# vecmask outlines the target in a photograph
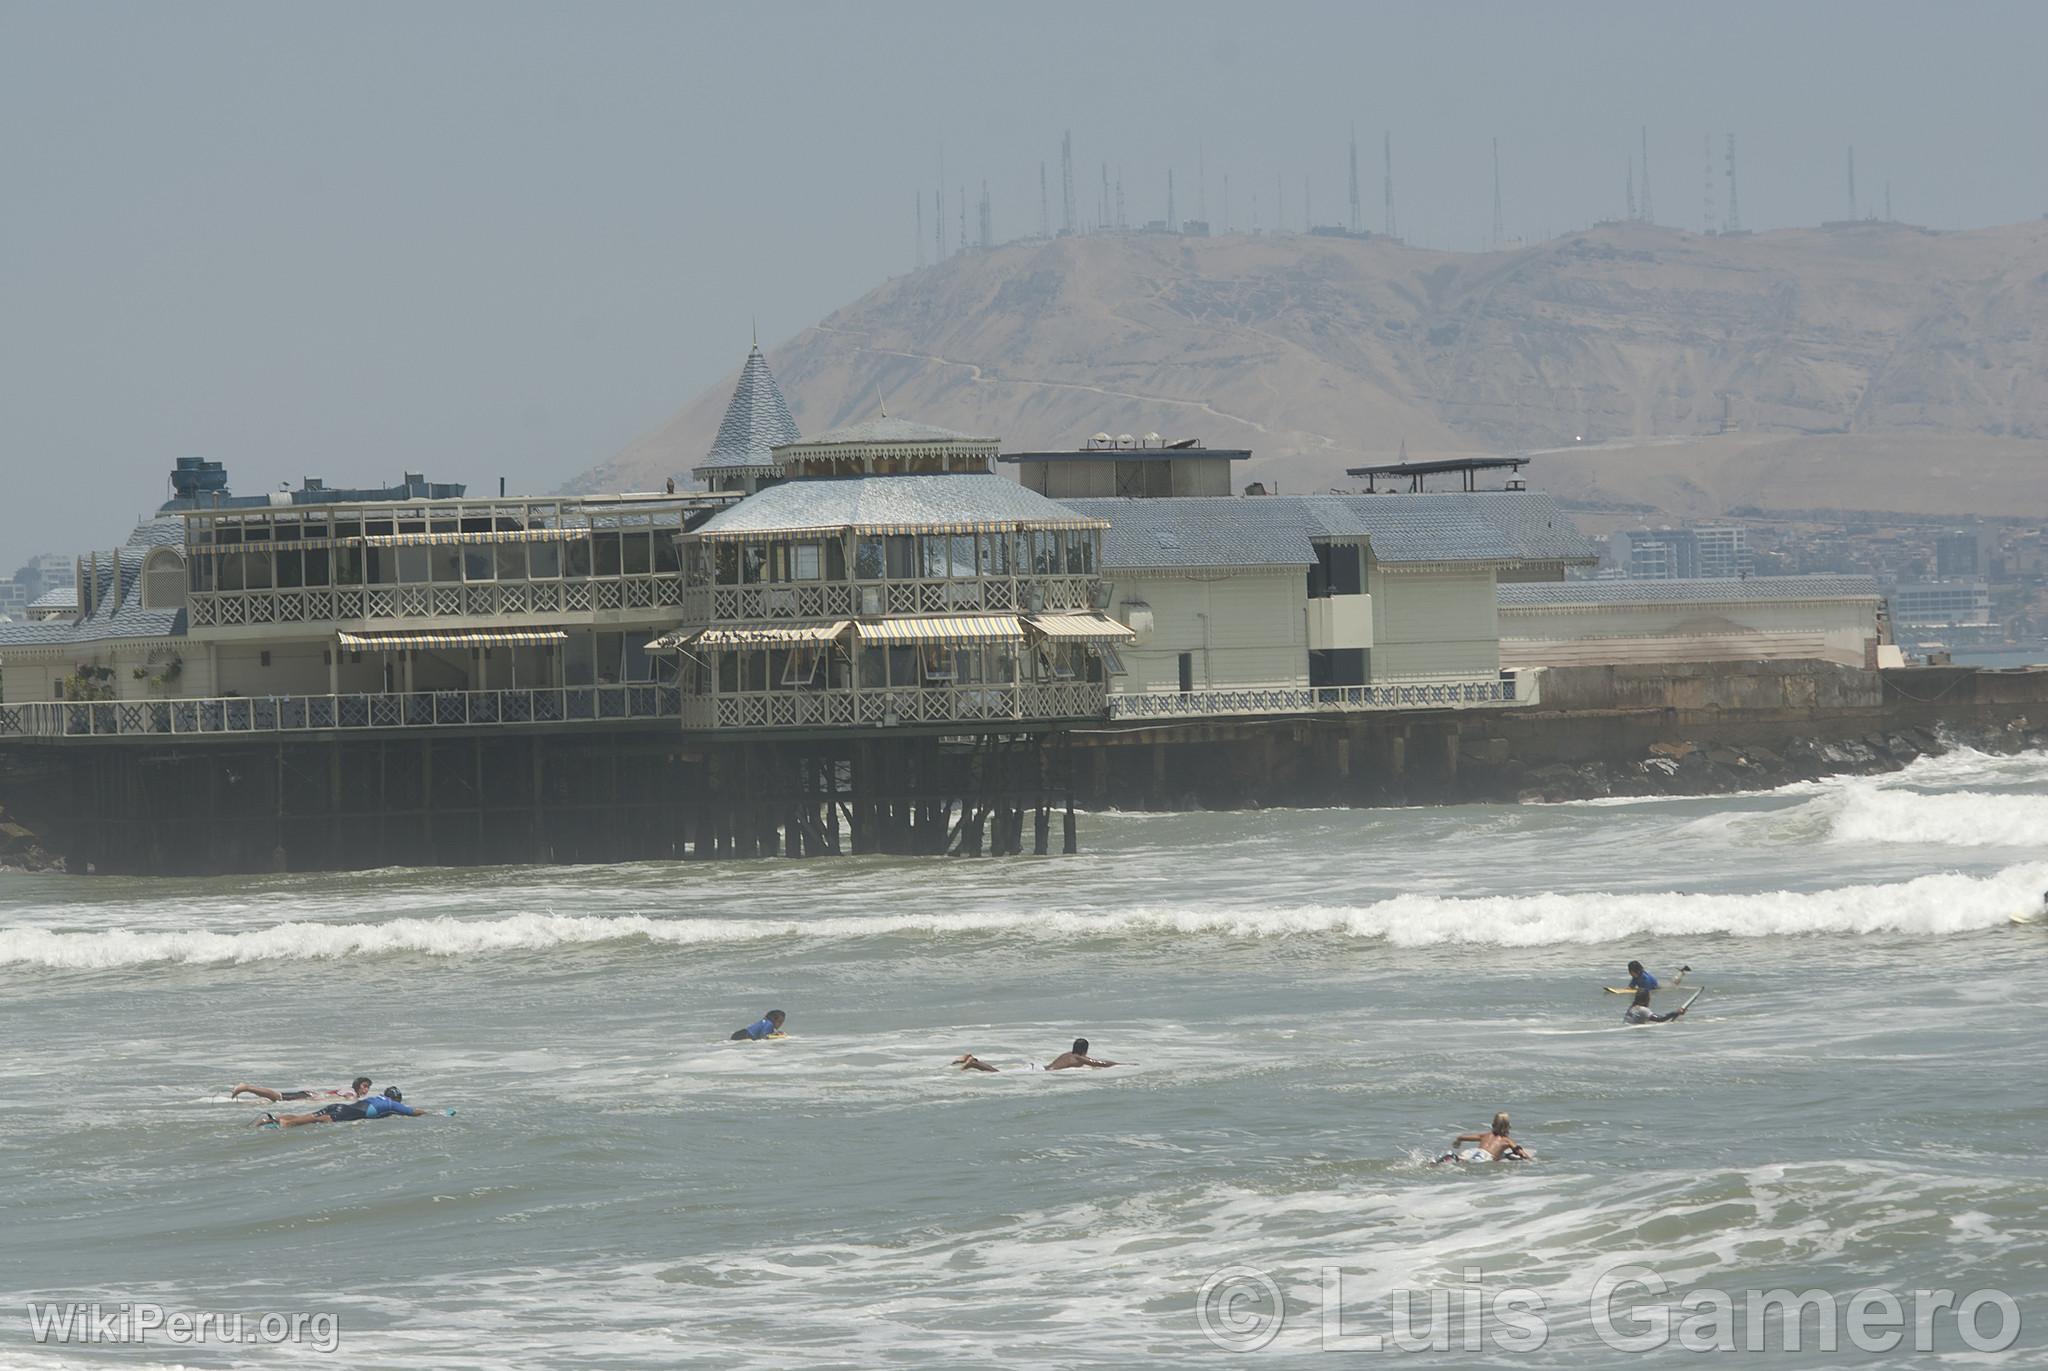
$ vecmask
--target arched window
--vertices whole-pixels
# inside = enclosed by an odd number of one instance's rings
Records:
[[[141,601],[143,609],[182,609],[186,604],[186,581],[184,557],[171,547],[159,547],[152,550],[145,559],[142,570]]]

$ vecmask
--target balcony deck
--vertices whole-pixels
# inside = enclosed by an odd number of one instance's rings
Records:
[[[634,683],[625,685],[399,693],[243,697],[149,701],[49,702],[0,705],[0,739],[127,739],[335,732],[358,733],[447,729],[567,727],[678,719],[682,697],[674,685]]]

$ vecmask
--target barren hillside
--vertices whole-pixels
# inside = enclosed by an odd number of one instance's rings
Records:
[[[1289,236],[1194,239],[1132,234],[1026,243],[966,255],[891,281],[768,353],[799,424],[810,433],[872,412],[879,393],[895,414],[1002,437],[1012,446],[1072,444],[1099,430],[1189,436],[1255,450],[1252,478],[1298,490],[1342,484],[1347,463],[1458,452],[1548,449],[1536,479],[1568,496],[1690,516],[1738,506],[2048,513],[2048,222],[1950,234],[1873,224],[1714,238],[1637,225],[1609,225],[1521,251],[1482,255],[1429,252],[1388,241]],[[612,462],[578,478],[574,488],[649,487],[686,472],[710,445],[732,382],[728,377]]]

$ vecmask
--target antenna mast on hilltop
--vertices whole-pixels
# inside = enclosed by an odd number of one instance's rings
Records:
[[[1504,246],[1505,238],[1504,212],[1501,187],[1498,142],[1497,137],[1492,140],[1493,183],[1493,206],[1491,248],[1497,250]]]
[[[1726,158],[1728,185],[1728,207],[1724,230],[1728,232],[1740,232],[1740,226],[1736,173],[1735,135],[1732,132],[1727,135]]]
[[[1647,144],[1647,125],[1642,126],[1641,192],[1640,196],[1641,218],[1645,223],[1656,223],[1652,203]]]
[[[1703,135],[1704,174],[1703,233],[1711,235],[1715,230],[1714,189],[1714,172],[1712,156],[1711,135]]]
[[[1071,131],[1063,133],[1062,149],[1063,203],[1063,233],[1072,236],[1076,229],[1071,137]]]
[[[1629,221],[1637,220],[1638,212],[1634,180],[1634,157],[1631,153],[1626,162],[1625,183],[1626,216]]]
[[[1396,221],[1391,170],[1391,133],[1387,130],[1384,134],[1384,166],[1383,195],[1384,199],[1383,214],[1383,229],[1386,236],[1392,238],[1397,236]]]
[[[1362,231],[1362,216],[1359,181],[1356,132],[1352,125],[1349,146],[1349,231],[1356,234]]]

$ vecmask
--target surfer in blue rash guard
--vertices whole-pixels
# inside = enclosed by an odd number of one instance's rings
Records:
[[[403,1102],[402,1094],[397,1087],[387,1087],[383,1093],[357,1101],[337,1103],[307,1114],[267,1115],[259,1122],[259,1126],[275,1125],[287,1128],[311,1124],[337,1123],[397,1116],[406,1117],[426,1117],[425,1113]]]
[[[755,1041],[784,1036],[785,1012],[778,1009],[772,1009],[765,1014],[763,1018],[744,1028],[734,1031],[730,1036],[729,1041]]]
[[[1632,960],[1627,965],[1630,976],[1628,983],[1628,989],[1654,991],[1659,988],[1659,981],[1652,973],[1648,972],[1640,961]]]

